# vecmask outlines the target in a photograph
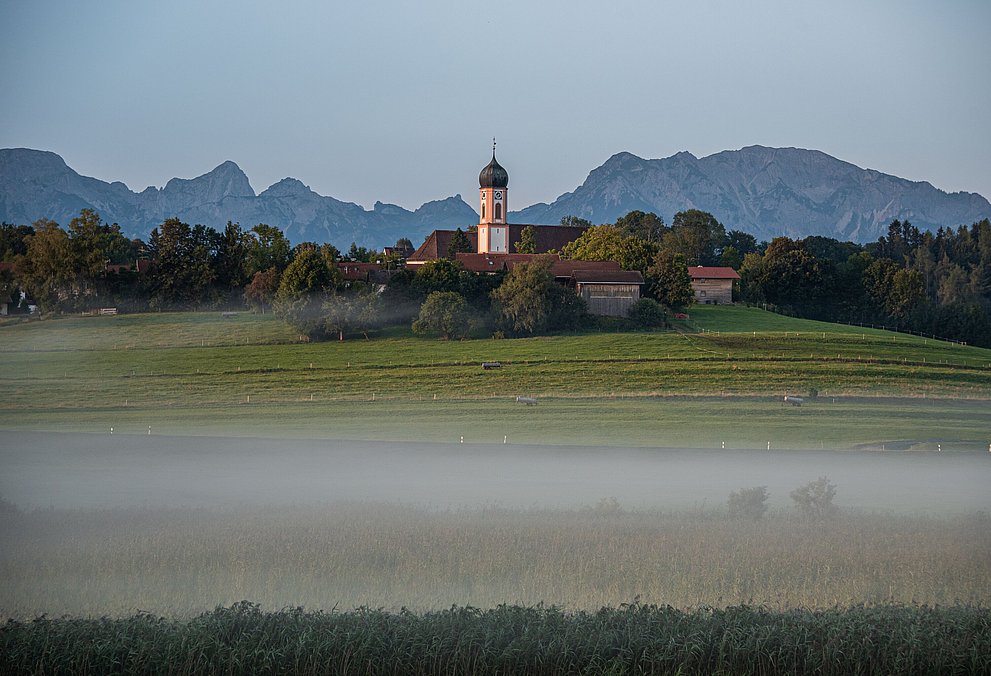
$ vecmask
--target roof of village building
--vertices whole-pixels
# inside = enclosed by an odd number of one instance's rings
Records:
[[[740,279],[740,275],[731,267],[692,266],[691,265],[688,269],[691,278],[696,279]]]
[[[520,241],[524,229],[531,226],[534,230],[536,253],[541,254],[551,251],[559,251],[571,242],[579,238],[588,228],[583,226],[507,224],[509,249],[515,251],[516,244]],[[434,230],[423,243],[407,260],[415,264],[447,257],[450,243],[455,231],[451,230]],[[466,232],[473,252],[477,252],[477,232]]]
[[[621,270],[620,264],[614,261],[589,261],[581,260],[559,259],[552,266],[551,271],[554,276],[558,278],[570,278],[576,270],[595,271],[617,271]]]
[[[416,264],[447,257],[451,239],[456,231],[450,230],[434,230],[413,254],[407,258],[407,262]],[[466,232],[469,241],[473,252],[477,250],[477,232]]]
[[[530,254],[481,253],[457,253],[456,258],[457,262],[462,264],[465,269],[472,272],[493,272],[499,270],[507,270],[519,262],[527,262],[535,257]]]
[[[367,280],[369,273],[372,271],[381,269],[381,265],[376,263],[345,261],[337,262],[338,269],[341,271],[343,279],[351,281],[358,280]]]
[[[576,283],[589,284],[620,284],[624,285],[643,284],[644,280],[642,275],[639,271],[617,270],[600,270],[576,269],[571,276]],[[574,261],[579,264],[582,261]]]

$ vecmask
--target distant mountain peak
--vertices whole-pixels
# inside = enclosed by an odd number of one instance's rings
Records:
[[[307,186],[301,181],[292,177],[286,177],[271,186],[260,194],[259,197],[283,197],[316,194]]]
[[[205,174],[191,179],[172,178],[162,191],[166,193],[180,193],[205,202],[218,202],[227,197],[255,197],[256,195],[247,177],[237,164],[232,161],[227,160]]]

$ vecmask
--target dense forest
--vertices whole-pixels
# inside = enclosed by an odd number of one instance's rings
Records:
[[[116,224],[105,224],[97,213],[85,209],[65,227],[43,218],[30,226],[0,224],[0,303],[9,300],[13,312],[30,300],[45,314],[77,312],[112,306],[124,311],[207,309],[274,311],[312,339],[364,335],[386,326],[412,323],[414,332],[457,338],[473,335],[524,335],[584,328],[600,321],[588,316],[582,300],[553,281],[549,261],[538,258],[506,274],[480,275],[466,271],[451,258],[430,262],[415,270],[403,268],[401,252],[412,250],[408,239],[380,252],[354,246],[345,254],[328,244],[303,243],[293,247],[278,228],[261,223],[248,230],[230,222],[222,232],[170,218],[153,230],[147,242],[126,239]],[[656,214],[633,211],[611,224],[597,225],[569,216],[561,223],[590,226],[584,235],[556,253],[567,259],[615,261],[645,275],[644,300],[634,307],[626,327],[663,325],[666,310],[680,310],[692,303],[688,266],[729,265],[742,275],[736,298],[784,313],[814,319],[879,325],[991,346],[991,223],[986,219],[968,226],[922,231],[907,222],[894,221],[879,241],[864,245],[818,236],[757,242],[751,234],[726,228],[707,212],[689,210],[676,214],[669,226]],[[371,262],[385,272],[373,283],[343,272],[351,261]],[[529,246],[525,231],[521,250]]]

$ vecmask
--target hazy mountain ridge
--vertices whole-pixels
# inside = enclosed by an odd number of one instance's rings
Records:
[[[670,222],[675,212],[695,207],[712,213],[729,228],[742,229],[766,240],[781,235],[800,237],[817,234],[863,242],[876,239],[894,218],[907,219],[922,229],[968,224],[991,215],[991,203],[976,193],[947,193],[926,182],[911,181],[853,165],[812,149],[749,147],[698,158],[685,151],[663,159],[646,160],[623,151],[592,171],[582,185],[549,204],[539,203],[510,214],[510,222],[555,224],[565,215],[577,215],[597,223],[610,222],[634,209],[654,211]],[[77,174],[56,153],[26,149],[1,149],[0,154],[0,220],[24,225],[47,217],[65,226],[83,207],[97,210],[106,221],[119,223],[126,235],[146,239],[150,231],[170,216],[220,229],[231,219],[247,229],[261,222],[282,228],[293,243],[309,240],[347,247],[352,242],[377,248],[394,243],[399,237],[409,237],[416,246],[434,229],[452,229],[477,223],[478,215],[459,195],[427,202],[414,211],[378,201],[371,210],[314,192],[300,180],[288,177],[256,194],[239,165],[229,160],[203,175],[189,179],[172,178],[163,188],[148,187],[138,194],[119,181],[111,183]]]
[[[926,182],[911,181],[854,165],[814,150],[752,146],[734,151],[725,151],[699,159],[684,151],[664,159],[646,160],[626,152],[618,153],[590,173],[584,184],[549,204],[536,204],[513,215],[516,221],[538,223],[556,223],[565,215],[574,214],[598,223],[609,222],[633,209],[654,211],[670,222],[675,212],[695,207],[712,213],[729,228],[742,229],[766,240],[781,235],[800,237],[816,234],[862,242],[872,241],[885,232],[892,219],[906,219],[922,229],[968,224],[991,215],[991,203],[976,193],[947,193]]]
[[[139,193],[131,191],[123,182],[110,183],[77,174],[56,153],[26,149],[1,149],[0,154],[0,220],[25,225],[46,217],[64,226],[84,208],[94,208],[106,222],[117,222],[128,236],[146,239],[151,230],[168,218],[177,217],[188,223],[200,223],[220,229],[230,220],[248,229],[261,222],[280,227],[294,244],[303,241],[330,242],[345,249],[352,242],[377,248],[394,243],[400,237],[408,237],[418,245],[432,229],[464,227],[477,222],[478,216],[459,195],[426,203],[413,212],[398,206],[377,203],[373,210],[316,193],[296,178],[285,178],[256,195],[247,177],[234,161],[226,161],[207,173],[191,179],[173,178],[162,188],[149,187]]]

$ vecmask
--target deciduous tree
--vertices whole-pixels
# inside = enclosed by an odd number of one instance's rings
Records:
[[[673,309],[683,309],[694,302],[694,292],[691,286],[691,279],[683,255],[663,248],[655,257],[653,263],[648,270],[648,276],[653,293],[659,302]]]
[[[421,306],[419,317],[413,322],[412,329],[416,334],[435,333],[447,340],[454,338],[461,339],[467,336],[470,324],[470,312],[466,301],[460,294],[453,292],[437,291],[430,294]]]

